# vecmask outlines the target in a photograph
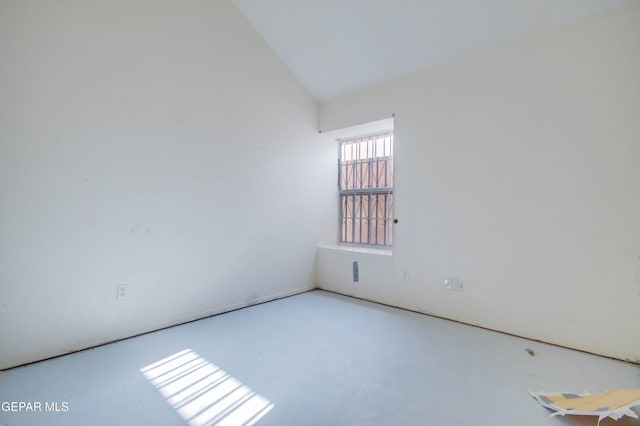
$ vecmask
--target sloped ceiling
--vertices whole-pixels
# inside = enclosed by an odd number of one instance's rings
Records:
[[[414,73],[435,65],[567,23],[640,1],[636,0],[339,0],[233,0],[235,5],[318,101],[325,101]]]

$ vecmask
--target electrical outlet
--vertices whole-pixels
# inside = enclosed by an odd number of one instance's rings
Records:
[[[444,284],[443,286],[444,290],[449,291],[462,292],[463,290],[463,281],[461,278],[447,277],[444,280]]]
[[[353,282],[355,283],[359,282],[359,271],[358,262],[356,261],[354,261],[352,265],[353,273]]]
[[[457,278],[453,280],[453,290],[457,292],[462,292],[463,290],[463,280],[459,278]]]
[[[453,279],[451,278],[445,278],[444,283],[444,289],[447,291],[452,291],[453,289]]]
[[[117,300],[121,300],[126,298],[127,296],[127,291],[128,285],[126,284],[119,284],[121,285],[117,285]]]
[[[409,271],[406,271],[406,270],[402,272],[402,280],[407,281],[409,280]]]

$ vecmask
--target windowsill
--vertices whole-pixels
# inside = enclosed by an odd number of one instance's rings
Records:
[[[320,245],[319,248],[320,250],[344,254],[361,254],[379,256],[392,257],[392,249],[366,247],[362,247],[349,245],[334,244],[332,245]]]

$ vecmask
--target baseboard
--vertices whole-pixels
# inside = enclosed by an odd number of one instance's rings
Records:
[[[602,351],[595,349],[577,345],[573,345],[540,336],[529,335],[515,331],[506,329],[499,329],[479,323],[473,323],[468,321],[447,317],[440,314],[422,310],[407,308],[399,305],[395,305],[343,292],[336,290],[319,287],[317,289],[332,293],[382,305],[430,316],[436,318],[442,319],[480,328],[512,336],[526,339],[568,349],[630,363],[640,365],[640,358],[633,358],[626,355],[609,351]]]
[[[44,354],[36,359],[26,362],[8,366],[0,371],[1,372],[28,365],[91,349],[136,337],[146,334],[204,319],[218,315],[276,300],[282,299],[311,291],[318,287],[308,286],[270,295],[254,298],[224,306],[218,307],[191,315],[176,319],[162,322],[139,328],[129,333],[113,336],[109,338],[91,341],[64,351],[58,351]]]

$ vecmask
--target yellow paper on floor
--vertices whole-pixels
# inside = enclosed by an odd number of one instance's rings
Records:
[[[635,406],[640,406],[640,389],[627,389],[623,390],[616,390],[592,394],[586,393],[582,394],[562,393],[529,392],[541,405],[555,411],[551,416],[570,414],[575,415],[590,415],[599,416],[598,425],[602,419],[608,417],[617,420],[626,415],[634,418],[638,418],[638,414],[630,409]]]

